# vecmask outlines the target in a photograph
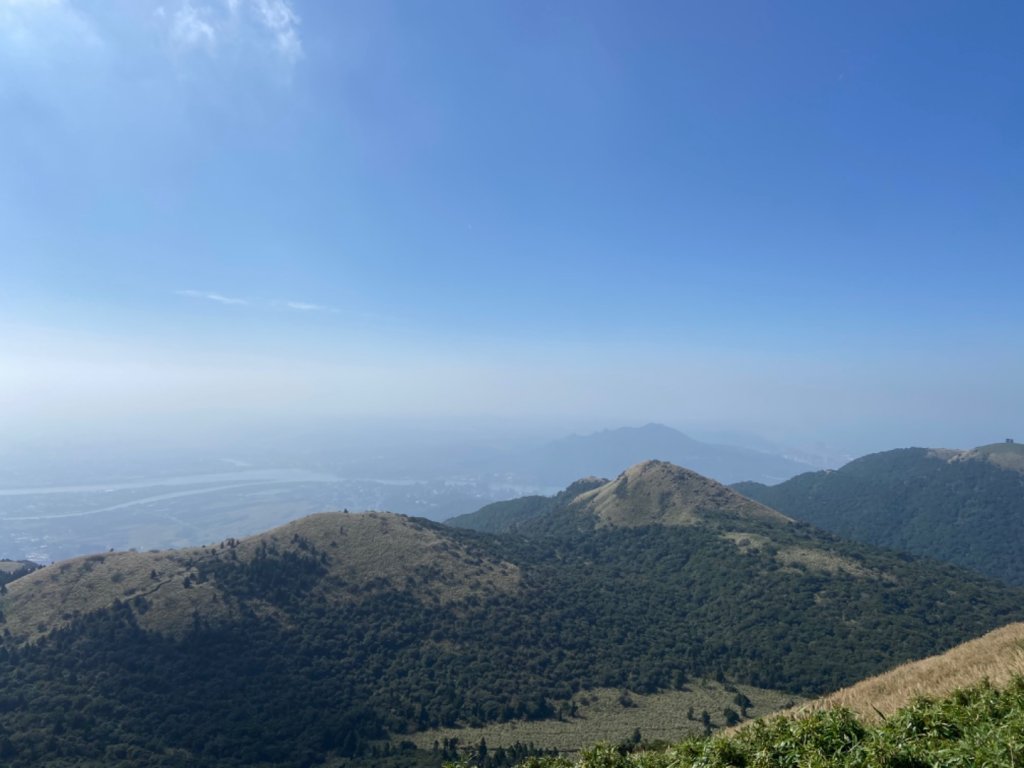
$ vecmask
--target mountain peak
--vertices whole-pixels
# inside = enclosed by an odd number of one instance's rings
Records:
[[[741,495],[719,483],[690,470],[664,461],[650,460],[633,465],[611,482],[575,497],[573,507],[594,513],[602,525],[633,527],[647,525],[693,525],[732,519],[752,519],[782,523],[792,522],[789,518]]]
[[[689,475],[705,478],[697,473],[682,467],[663,460],[651,459],[636,464],[626,469],[623,474],[629,477],[637,478],[656,474]]]

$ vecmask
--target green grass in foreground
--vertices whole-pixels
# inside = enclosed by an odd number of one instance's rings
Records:
[[[781,716],[760,720],[734,733],[705,739],[692,739],[665,749],[627,751],[625,747],[597,746],[584,751],[578,758],[533,758],[522,764],[528,768],[867,768],[969,768],[975,766],[1016,768],[1024,765],[1024,678],[1017,677],[1001,691],[986,683],[957,692],[942,700],[920,699],[877,725],[867,725],[846,709],[832,709],[797,719]]]

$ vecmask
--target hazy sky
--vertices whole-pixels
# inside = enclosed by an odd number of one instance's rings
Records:
[[[1024,319],[1024,5],[1019,2],[561,2],[226,0],[0,0],[0,440],[16,441],[104,424],[109,428],[332,415],[600,428],[654,421],[740,428],[772,437],[869,449],[914,444],[966,446],[1024,433]]]

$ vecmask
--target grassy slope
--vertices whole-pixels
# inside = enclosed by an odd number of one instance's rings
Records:
[[[805,712],[836,707],[844,707],[869,720],[877,718],[879,713],[887,715],[909,704],[918,696],[943,697],[957,689],[976,685],[986,679],[998,686],[1004,686],[1015,676],[1024,676],[1024,623],[1014,623],[956,647],[945,653],[908,663],[812,702],[802,708]]]
[[[306,517],[254,537],[213,546],[156,552],[120,552],[79,557],[48,566],[11,582],[0,606],[14,640],[32,640],[71,624],[75,619],[112,605],[117,600],[127,601],[142,597],[148,601],[149,609],[137,617],[142,628],[178,635],[190,626],[194,611],[214,624],[238,618],[237,604],[215,579],[198,579],[201,569],[219,564],[252,562],[263,545],[271,543],[296,552],[295,538],[299,535],[318,550],[339,555],[331,558],[329,574],[320,591],[334,600],[347,599],[348,592],[330,588],[338,582],[407,585],[410,577],[416,578],[416,587],[406,587],[425,600],[437,599],[442,605],[465,598],[470,592],[490,593],[515,591],[520,570],[509,562],[480,558],[436,529],[407,517],[382,513],[349,514],[325,513]]]

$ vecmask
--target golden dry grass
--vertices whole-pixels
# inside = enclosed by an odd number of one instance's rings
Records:
[[[877,720],[880,714],[888,715],[919,697],[943,697],[958,689],[974,685],[986,678],[997,687],[1003,685],[1016,675],[1024,675],[1024,623],[1014,623],[956,647],[945,653],[906,664],[804,705],[796,714],[802,714],[838,706],[847,707],[868,720]]]

